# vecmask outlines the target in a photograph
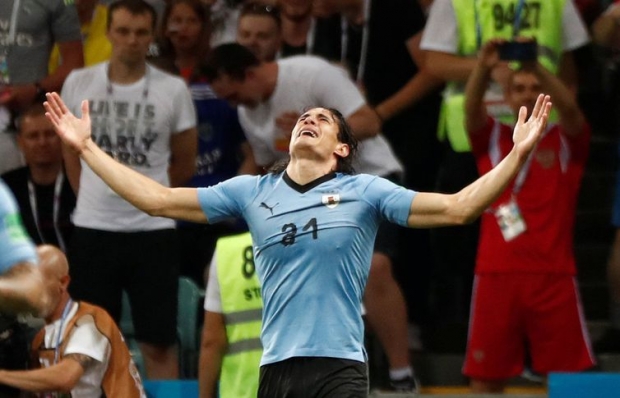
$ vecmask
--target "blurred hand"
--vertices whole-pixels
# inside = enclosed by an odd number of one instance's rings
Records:
[[[281,114],[277,117],[275,121],[276,127],[280,129],[285,136],[290,139],[290,137],[299,117],[302,116],[298,113],[293,111],[289,111]]]

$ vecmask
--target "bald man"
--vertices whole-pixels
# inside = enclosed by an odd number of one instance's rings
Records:
[[[46,325],[35,337],[32,343],[32,358],[37,358],[39,363],[32,363],[34,370],[18,371],[0,370],[0,383],[26,391],[37,393],[49,392],[58,393],[68,393],[73,397],[97,397],[101,396],[135,398],[146,398],[138,372],[118,328],[110,316],[102,308],[83,302],[74,302],[68,292],[70,280],[68,263],[64,253],[55,246],[44,245],[37,248],[40,270],[44,278],[45,284],[44,288],[49,298],[41,313]]]

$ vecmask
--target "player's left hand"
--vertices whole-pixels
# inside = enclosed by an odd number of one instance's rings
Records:
[[[519,111],[518,120],[513,131],[513,136],[514,148],[522,159],[526,159],[529,154],[534,148],[542,136],[545,130],[552,105],[549,95],[540,94],[537,99],[536,103],[530,116],[526,121],[527,115],[527,111],[526,107],[521,107]]]

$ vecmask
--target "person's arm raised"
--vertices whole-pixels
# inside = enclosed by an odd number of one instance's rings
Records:
[[[538,98],[532,114],[526,123],[527,112],[526,108],[522,106],[513,134],[514,146],[510,153],[492,170],[458,192],[452,195],[420,192],[413,198],[407,223],[411,227],[431,227],[466,224],[474,220],[497,199],[518,172],[534,148],[544,132],[551,107],[550,97],[542,94]]]
[[[153,216],[159,216],[198,222],[206,222],[207,218],[200,206],[195,188],[168,188],[133,170],[117,162],[98,147],[91,139],[91,123],[89,113],[88,101],[82,101],[82,116],[79,120],[71,113],[57,93],[47,93],[47,100],[44,105],[46,109],[46,115],[52,122],[56,131],[63,141],[67,145],[79,155],[99,177],[119,195],[139,209]]]

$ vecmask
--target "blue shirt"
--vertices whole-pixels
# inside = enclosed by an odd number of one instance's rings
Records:
[[[305,186],[299,186],[284,173],[275,175],[237,177],[212,187],[198,189],[198,199],[210,223],[233,217],[243,217],[248,223],[254,244],[254,253],[256,268],[262,287],[262,297],[264,302],[262,340],[264,351],[261,365],[272,363],[299,356],[320,356],[365,361],[366,357],[363,345],[363,324],[360,311],[363,294],[369,271],[375,238],[380,221],[386,220],[405,226],[415,193],[380,177],[364,175],[329,174]]]
[[[18,206],[11,192],[4,182],[0,178],[0,275],[6,272],[14,265],[21,262],[29,262],[36,264],[38,260],[34,245],[24,228],[22,224]]]

